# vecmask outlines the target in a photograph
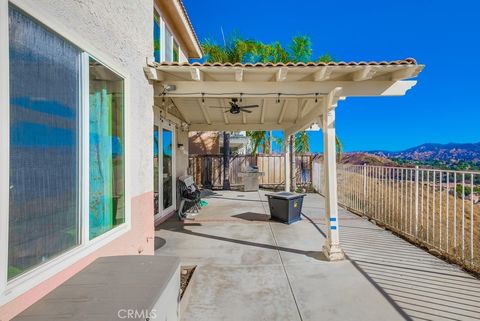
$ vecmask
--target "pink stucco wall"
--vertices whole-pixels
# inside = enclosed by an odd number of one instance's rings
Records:
[[[131,203],[132,212],[131,213],[131,230],[93,253],[74,264],[60,273],[54,276],[27,292],[16,298],[0,308],[0,321],[5,321],[10,319],[37,301],[85,267],[97,258],[103,256],[140,254],[143,255],[154,255],[154,249],[153,192],[149,192],[139,196],[133,197]]]

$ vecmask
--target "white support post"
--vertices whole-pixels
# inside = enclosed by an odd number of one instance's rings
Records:
[[[285,190],[286,192],[290,192],[291,175],[291,171],[290,150],[290,146],[289,142],[290,140],[290,136],[284,133],[284,147],[285,155],[284,159],[285,165],[284,163],[285,173]]]
[[[296,165],[295,138],[295,134],[293,134],[290,139],[290,143],[291,161],[291,187],[294,192],[296,191],[296,179],[297,181],[296,173],[297,175]]]
[[[323,110],[323,129],[324,151],[324,159],[325,199],[325,206],[326,232],[327,236],[323,250],[324,254],[328,260],[333,261],[344,260],[344,253],[340,246],[339,237],[338,207],[337,200],[337,183],[336,164],[335,111],[334,107],[338,93],[340,89],[336,89],[329,94],[328,99],[324,99]]]

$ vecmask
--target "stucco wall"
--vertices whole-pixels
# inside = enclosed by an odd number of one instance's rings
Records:
[[[189,145],[188,132],[177,129],[176,135],[177,139],[177,144],[183,144],[183,150],[177,148],[176,153],[176,172],[177,178],[184,175],[187,175],[188,169],[188,155]]]
[[[207,131],[209,132],[189,132],[189,155],[203,155],[220,154],[219,132]]]
[[[131,184],[130,189],[131,194],[132,226],[131,230],[114,241],[29,291],[0,308],[0,320],[7,320],[17,314],[84,267],[99,256],[129,254],[153,254],[153,183],[152,174],[153,162],[152,157],[153,89],[146,79],[142,68],[145,64],[147,56],[152,56],[152,23],[153,19],[152,0],[23,0],[23,2],[38,10],[44,15],[62,25],[81,39],[89,43],[111,59],[125,71],[130,81],[130,112],[126,115],[130,122],[130,129],[127,135],[132,150],[127,151],[130,161]]]
[[[130,143],[133,150],[130,154],[131,164],[131,173],[134,178],[131,189],[133,195],[139,195],[152,190],[151,171],[153,164],[152,158],[144,156],[152,153],[151,149],[153,116],[153,90],[146,78],[142,68],[146,63],[146,57],[153,56],[153,32],[152,28],[153,14],[153,5],[152,0],[22,0],[25,2],[47,14],[60,23],[103,52],[129,73],[131,88],[130,97],[131,107],[129,116],[132,134]]]

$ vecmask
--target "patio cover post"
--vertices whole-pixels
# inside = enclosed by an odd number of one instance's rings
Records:
[[[296,150],[295,141],[295,135],[294,133],[291,137],[290,141],[291,157],[291,187],[294,192],[296,191],[296,172],[297,174],[296,165],[296,153],[295,148]]]
[[[344,259],[344,253],[340,246],[339,235],[337,192],[336,156],[335,134],[335,106],[341,88],[336,88],[325,98],[323,106],[322,128],[323,132],[324,152],[325,208],[325,215],[327,232],[327,238],[324,246],[323,251],[328,260],[335,261]]]
[[[290,192],[291,172],[290,150],[290,143],[289,145],[290,139],[290,135],[289,135],[284,132],[284,149],[285,155],[284,159],[285,181],[285,190],[286,192]]]

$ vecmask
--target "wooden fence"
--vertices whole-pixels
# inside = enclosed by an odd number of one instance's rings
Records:
[[[242,186],[242,180],[238,174],[244,171],[250,165],[257,165],[260,172],[265,172],[264,176],[260,178],[260,186],[265,188],[274,189],[283,189],[285,182],[285,157],[281,154],[262,154],[258,155],[233,155],[230,157],[228,177],[233,188]],[[205,188],[220,189],[223,187],[223,155],[197,155],[189,157],[189,174],[193,176],[197,185]],[[306,187],[310,187],[312,182],[312,162],[315,156],[309,154],[307,155],[296,155],[295,160],[295,174],[293,176],[297,186]]]

